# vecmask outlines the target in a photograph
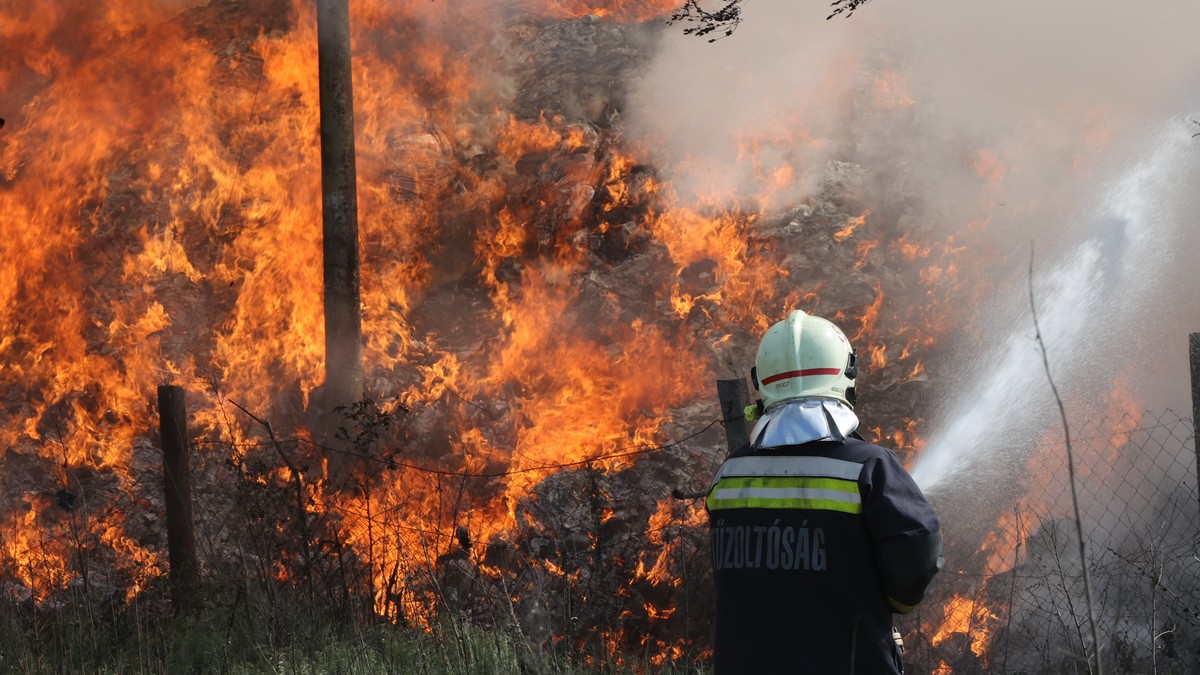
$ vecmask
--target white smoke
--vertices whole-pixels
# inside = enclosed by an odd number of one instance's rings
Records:
[[[1200,305],[1192,296],[1200,232],[1189,225],[1200,213],[1193,191],[1198,172],[1200,115],[1200,2],[1171,2],[1155,5],[1081,0],[957,2],[942,0],[880,1],[867,4],[849,19],[824,20],[830,9],[824,0],[759,0],[744,3],[744,20],[732,36],[710,43],[669,30],[663,48],[636,87],[626,116],[629,129],[653,148],[682,199],[736,199],[763,193],[764,177],[783,166],[801,179],[774,195],[776,207],[804,197],[829,158],[858,162],[869,169],[890,166],[886,179],[900,181],[929,208],[927,224],[951,230],[984,220],[998,252],[992,268],[965,271],[996,292],[952,355],[937,390],[946,393],[938,411],[921,411],[937,421],[934,437],[962,429],[968,415],[980,422],[957,444],[985,444],[983,435],[1021,423],[1008,416],[1014,406],[1053,406],[1039,359],[1012,356],[1034,348],[1026,278],[1033,245],[1043,328],[1070,415],[1086,415],[1105,397],[1118,373],[1145,407],[1190,412],[1187,333],[1200,330]],[[879,113],[877,79],[883,73],[901,101],[897,112]],[[1058,416],[1039,415],[1029,434],[1044,432]],[[1022,374],[1000,372],[1015,357],[1024,365]],[[1063,288],[1080,294],[1071,303]]]

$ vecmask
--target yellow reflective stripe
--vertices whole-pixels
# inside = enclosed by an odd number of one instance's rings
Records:
[[[711,492],[716,500],[743,498],[772,499],[823,499],[857,504],[861,502],[861,497],[856,493],[848,493],[837,490],[794,488],[744,488],[724,489],[719,487]]]
[[[834,511],[855,514],[862,514],[862,504],[838,500],[810,498],[784,498],[750,497],[718,498],[714,495],[708,498],[707,506],[710,511],[725,509],[748,508],[781,509],[800,509]]]
[[[707,501],[708,510],[739,508],[794,509],[826,510],[857,514],[862,512],[861,498],[856,481],[818,477],[773,476],[769,477],[733,477],[720,479],[711,491]]]
[[[915,607],[915,605],[906,605],[888,596],[887,601],[896,612],[900,614],[906,614],[911,612]]]
[[[858,483],[863,464],[825,457],[765,456],[748,456],[728,460],[721,466],[706,502],[709,511],[744,508],[820,510],[857,514],[862,514],[862,499]]]

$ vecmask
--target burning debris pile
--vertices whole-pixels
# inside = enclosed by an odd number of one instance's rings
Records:
[[[911,453],[920,430],[926,368],[956,297],[954,271],[962,246],[901,229],[920,214],[900,198],[870,194],[870,169],[845,158],[822,167],[817,192],[780,212],[742,204],[679,205],[666,167],[651,166],[623,133],[622,98],[662,28],[642,15],[598,10],[360,7],[355,39],[367,404],[353,411],[347,442],[358,474],[348,485],[324,480],[330,445],[310,432],[321,405],[321,330],[314,17],[307,4],[214,1],[173,18],[130,15],[120,44],[101,40],[107,21],[92,13],[82,32],[100,41],[68,50],[57,32],[31,33],[22,67],[3,73],[10,124],[0,139],[0,211],[6,224],[1,353],[7,389],[0,424],[3,529],[0,561],[9,597],[46,601],[81,585],[132,598],[164,577],[161,480],[152,397],[156,385],[173,382],[189,389],[196,459],[197,523],[207,572],[267,584],[314,583],[339,607],[429,629],[445,611],[518,629],[535,643],[653,654],[655,660],[702,657],[708,630],[707,556],[700,503],[671,498],[672,490],[702,490],[725,451],[713,380],[745,376],[758,334],[788,308],[800,307],[842,323],[865,357],[861,412],[867,436]],[[370,599],[351,608],[337,590]]]

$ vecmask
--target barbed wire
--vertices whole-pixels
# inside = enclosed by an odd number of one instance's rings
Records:
[[[728,421],[717,417],[696,430],[680,438],[663,444],[650,446],[642,444],[619,446],[614,451],[582,459],[492,472],[458,471],[426,466],[358,453],[348,450],[333,447],[302,437],[293,437],[276,441],[278,445],[306,445],[325,453],[346,456],[375,463],[390,469],[401,468],[439,476],[466,478],[498,478],[527,473],[553,471],[579,467],[615,459],[642,455],[677,448],[688,449],[683,444],[701,435],[719,424],[723,424]],[[194,446],[212,445],[245,450],[251,450],[274,446],[273,442],[240,443],[217,440],[194,440],[190,443]]]

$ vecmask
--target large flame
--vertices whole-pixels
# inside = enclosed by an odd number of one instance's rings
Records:
[[[737,205],[713,199],[684,205],[619,131],[552,111],[516,112],[509,71],[521,68],[519,41],[548,20],[636,22],[668,13],[677,3],[520,2],[525,18],[478,4],[352,2],[366,388],[385,410],[408,411],[407,446],[360,457],[361,480],[351,489],[320,488],[321,467],[290,461],[319,440],[308,428],[319,409],[324,357],[315,14],[310,2],[220,3],[177,14],[145,2],[61,0],[25,14],[9,10],[0,27],[10,59],[0,74],[7,125],[0,135],[0,349],[0,371],[8,387],[0,421],[7,479],[0,526],[3,568],[39,600],[66,586],[80,574],[66,530],[79,527],[129,580],[130,595],[164,572],[162,543],[140,533],[138,517],[158,495],[145,495],[144,478],[156,472],[154,387],[172,382],[188,389],[192,425],[210,454],[228,450],[234,464],[262,432],[258,420],[297,444],[281,451],[288,464],[253,480],[296,486],[309,513],[336,512],[341,540],[369,565],[378,614],[431,626],[436,603],[404,585],[419,569],[460,554],[472,556],[482,575],[503,576],[503,565],[482,559],[481,547],[516,536],[548,475],[577,469],[613,475],[637,465],[639,454],[682,435],[672,416],[712,397],[711,382],[737,368],[737,351],[791,307],[802,307],[842,321],[868,361],[880,390],[923,380],[922,355],[950,324],[960,244],[890,228],[872,229],[873,211],[837,220],[802,203],[792,221],[766,209],[772,196]],[[630,579],[672,588],[671,565],[696,554],[662,533],[703,523],[700,508],[666,498],[667,484],[643,516],[647,549],[631,565]],[[919,446],[919,417],[912,414],[874,432],[908,454]],[[612,643],[640,642],[661,661],[682,649],[671,638],[615,632]],[[878,79],[878,106],[911,107],[897,76]],[[759,178],[768,193],[801,182],[789,167],[763,166]],[[637,606],[651,624],[674,621],[678,609],[652,597]],[[852,263],[832,293],[824,258],[834,252]],[[570,581],[580,574],[545,556],[541,572]],[[988,180],[1004,176],[995,159],[981,154],[976,165]],[[597,507],[600,526],[614,518],[612,504]],[[386,526],[401,511],[405,525]]]

